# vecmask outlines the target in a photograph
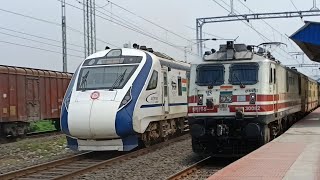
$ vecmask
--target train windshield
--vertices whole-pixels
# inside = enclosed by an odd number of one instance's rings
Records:
[[[117,66],[104,66],[86,67],[82,68],[79,75],[77,89],[83,91],[87,90],[106,89],[121,89],[126,83],[135,71],[138,66],[139,65],[121,65]]]
[[[229,80],[230,84],[237,85],[241,85],[241,84],[245,85],[249,85],[256,84],[258,80],[258,73],[259,65],[256,63],[246,63],[244,64],[232,64],[230,67]]]
[[[224,84],[224,66],[222,65],[199,65],[197,69],[197,78],[196,83],[200,86],[207,86],[211,85],[218,86]]]

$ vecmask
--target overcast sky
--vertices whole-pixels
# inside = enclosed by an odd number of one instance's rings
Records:
[[[187,50],[196,53],[196,46],[190,46],[195,39],[195,18],[229,15],[226,10],[215,3],[218,2],[229,10],[230,0],[184,0],[113,0],[113,2],[133,12],[137,15],[145,18],[171,31],[166,31],[147,22],[138,17],[119,8],[105,0],[96,0],[98,15],[105,18],[97,17],[97,50],[103,50],[108,42],[110,47],[121,47],[126,43],[136,43],[150,47],[157,51],[163,52],[179,60],[184,60],[183,46],[188,46]],[[56,70],[62,70],[61,40],[61,3],[57,0],[11,0],[2,2],[0,8],[0,64]],[[253,26],[261,33],[272,41],[282,41],[288,45],[282,48],[288,52],[301,51],[292,41],[287,39],[285,35],[290,35],[304,25],[303,21],[299,18],[288,19],[266,20],[269,25],[261,20],[252,22]],[[74,45],[68,45],[68,54],[73,55],[68,57],[68,71],[72,73],[83,59],[83,34],[83,16],[82,11],[67,5],[67,26],[72,27],[67,32],[67,41]],[[210,34],[225,38],[234,38],[238,36],[237,43],[258,44],[266,41],[259,34],[242,22],[206,24],[203,30]],[[270,12],[303,10],[309,10],[313,5],[313,0],[269,0],[248,0],[242,2],[254,12]],[[132,23],[125,22],[125,26],[134,24],[147,33],[177,47],[173,47],[115,24],[107,15],[115,18],[120,17]],[[301,61],[302,57],[291,57],[281,49],[273,54],[284,64],[296,64]],[[234,0],[236,13],[249,13],[248,9],[241,4],[239,0]],[[56,23],[52,24],[34,20],[3,11],[4,10],[10,11]],[[216,48],[225,41],[209,41],[204,44],[208,48]],[[299,70],[310,75],[320,74],[316,68],[304,68]],[[52,39],[60,42],[51,41],[9,31],[3,28]],[[5,43],[2,41],[54,51],[50,52]],[[70,4],[81,8],[83,6],[76,0],[65,0]],[[199,62],[198,58],[188,53],[187,59],[191,62]],[[10,36],[8,34],[48,43],[44,44]],[[320,17],[307,17],[302,20],[320,21]],[[178,34],[184,38],[173,35],[171,32]],[[306,56],[305,63],[311,63]],[[206,34],[205,38],[214,37]],[[270,25],[278,31],[273,30]]]

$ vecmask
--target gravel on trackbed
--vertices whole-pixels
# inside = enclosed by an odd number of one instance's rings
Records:
[[[0,174],[6,173],[12,171],[28,167],[38,164],[58,159],[75,154],[76,153],[66,148],[66,139],[64,135],[55,135],[53,136],[40,137],[36,138],[24,139],[19,141],[0,145]]]
[[[109,179],[107,180],[114,179],[126,179],[135,180],[148,179],[152,180],[159,179],[165,179],[170,176],[184,169],[202,159],[202,158],[198,156],[192,152],[191,142],[190,138],[173,144],[142,156],[129,160],[110,166],[104,168],[94,172],[77,177],[74,179]],[[213,169],[211,175],[215,172]]]

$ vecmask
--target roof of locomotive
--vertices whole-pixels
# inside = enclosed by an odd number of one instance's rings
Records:
[[[191,66],[189,65],[191,64],[183,61],[178,61],[171,57],[165,54],[160,52],[144,50],[140,49],[128,48],[122,48],[120,49],[109,49],[97,52],[87,57],[86,60],[89,59],[105,57],[110,51],[115,50],[120,50],[122,51],[122,55],[126,55],[131,56],[129,55],[136,56],[144,56],[146,52],[147,53],[152,56],[157,57],[162,59],[160,60],[165,60],[170,62],[174,62],[179,64]]]
[[[216,64],[219,63],[224,63],[230,61],[235,62],[233,61],[244,62],[249,62],[253,60],[269,61],[277,64],[281,66],[291,72],[299,74],[306,77],[312,81],[317,82],[313,78],[306,75],[301,72],[300,72],[295,68],[290,68],[282,64],[281,63],[280,61],[275,59],[276,58],[271,55],[271,53],[267,51],[263,48],[258,47],[258,50],[254,52],[254,47],[258,46],[247,46],[244,44],[235,44],[231,43],[231,45],[227,43],[227,44],[221,44],[219,50],[212,53],[205,54],[202,62],[196,64],[202,64],[209,63],[211,62]]]

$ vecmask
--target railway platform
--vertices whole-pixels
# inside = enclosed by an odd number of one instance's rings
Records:
[[[285,180],[311,180],[320,179],[320,108],[318,108],[294,125],[282,135],[265,145],[242,158],[229,165],[217,172],[212,176],[207,179],[210,180]]]

